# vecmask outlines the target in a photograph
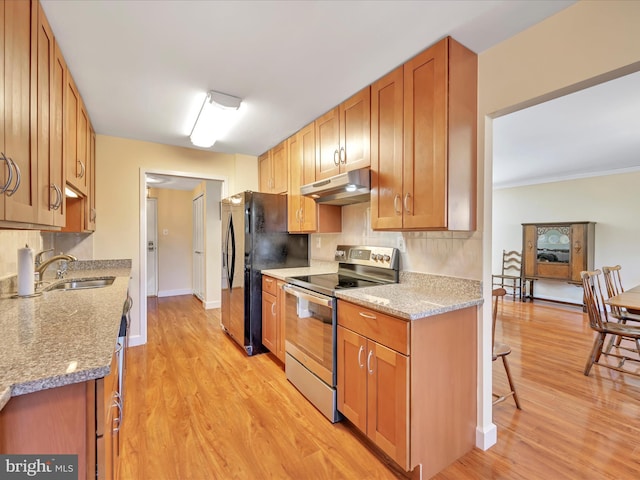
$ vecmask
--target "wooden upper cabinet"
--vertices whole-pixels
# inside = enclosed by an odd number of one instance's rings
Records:
[[[288,183],[288,167],[287,142],[284,141],[258,157],[259,177],[259,187],[261,192],[268,193],[287,193]]]
[[[64,106],[65,114],[64,137],[65,164],[66,172],[66,182],[77,190],[80,190],[78,179],[78,175],[81,170],[78,164],[78,113],[80,102],[80,97],[76,86],[70,72],[68,70],[65,81],[65,91]]]
[[[87,202],[85,214],[86,218],[86,230],[91,231],[95,231],[96,227],[96,177],[95,154],[95,133],[91,125],[89,125],[88,152],[87,164],[88,188]]]
[[[373,229],[401,229],[403,225],[402,207],[403,181],[403,67],[401,66],[371,85],[371,215],[372,221],[371,225]]]
[[[37,9],[36,52],[36,88],[35,99],[36,103],[35,116],[36,129],[34,136],[37,146],[37,223],[62,227],[65,223],[63,144],[63,107],[65,64],[50,27],[39,3],[33,2]]]
[[[34,72],[36,65],[36,49],[31,47],[36,45],[37,31],[36,27],[37,3],[26,1],[6,1],[1,3],[3,32],[2,39],[3,62],[1,75],[3,124],[0,137],[4,140],[0,144],[2,173],[0,175],[0,220],[31,223],[37,221],[37,170],[37,143],[33,135],[36,130],[35,112],[37,105],[35,94],[37,77]]]
[[[317,204],[312,198],[300,195],[300,186],[315,181],[315,160],[316,156],[315,139],[315,127],[313,123],[303,128],[288,140],[289,172],[288,211],[288,231],[294,233],[332,233],[341,231],[341,210],[340,206]]]
[[[88,195],[89,181],[89,169],[88,162],[89,140],[90,131],[89,124],[89,118],[84,103],[80,97],[78,112],[78,121],[77,126],[78,130],[77,135],[77,167],[79,170],[76,174],[76,180],[75,185],[83,195]]]
[[[316,180],[328,178],[339,173],[370,166],[370,138],[371,116],[370,108],[371,102],[370,86],[362,90],[332,110],[323,115],[315,121],[316,148]]]
[[[372,183],[372,229],[433,230],[476,230],[476,152],[477,110],[477,58],[475,54],[452,39],[447,37],[407,62],[402,66],[402,79],[398,69],[373,84]],[[402,80],[402,123],[398,115],[400,93],[399,86]],[[397,148],[399,128],[402,129],[402,160]],[[402,176],[402,189],[398,187],[397,178]],[[401,175],[397,168],[402,163]]]

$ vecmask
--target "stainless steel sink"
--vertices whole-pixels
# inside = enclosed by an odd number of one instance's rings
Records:
[[[54,283],[44,288],[43,291],[47,291],[64,290],[62,291],[85,289],[101,288],[113,284],[116,277],[112,276],[100,277],[76,279],[71,279],[64,281]]]

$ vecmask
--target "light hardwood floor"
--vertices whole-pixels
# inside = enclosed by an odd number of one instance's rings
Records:
[[[193,296],[178,296],[148,301],[148,344],[130,349],[128,358],[124,444],[120,465],[121,479],[187,480],[224,479],[391,479],[399,477],[357,437],[346,423],[331,424],[288,383],[281,367],[269,354],[247,357],[219,328],[219,309],[205,311]],[[582,374],[593,338],[586,316],[577,308],[541,302],[521,303],[505,299],[500,306],[496,337],[514,348],[509,358],[523,410],[517,411],[511,399],[492,408],[498,429],[498,444],[486,452],[476,449],[438,474],[434,479],[640,479],[640,378],[595,366],[588,378]],[[501,363],[493,362],[495,391],[507,388]]]

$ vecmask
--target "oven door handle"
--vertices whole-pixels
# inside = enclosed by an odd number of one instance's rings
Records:
[[[289,284],[286,284],[282,287],[285,292],[290,294],[298,298],[304,299],[316,304],[322,305],[328,307],[332,307],[332,297],[321,296],[313,294],[304,290],[298,288]]]

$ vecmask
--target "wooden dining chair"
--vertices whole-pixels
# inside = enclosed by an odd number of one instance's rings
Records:
[[[615,266],[603,266],[602,270],[607,292],[609,298],[624,292],[620,273],[621,269],[620,264]],[[610,311],[612,315],[625,323],[627,319],[640,322],[640,311],[628,309],[624,309],[616,306],[610,306]]]
[[[627,361],[640,362],[640,326],[636,326],[610,321],[600,281],[601,270],[582,271],[580,275],[582,279],[583,285],[585,306],[587,311],[591,328],[597,332],[591,352],[584,370],[584,375],[588,376],[593,365],[596,364],[609,369],[640,376],[637,372],[622,368]],[[631,340],[635,345],[633,356],[622,354],[618,348],[614,353],[605,348],[606,335]],[[601,360],[602,356],[614,358],[617,363],[613,364]]]
[[[492,404],[494,405],[503,401],[510,396],[513,396],[517,409],[521,409],[519,400],[511,374],[508,362],[506,357],[511,353],[511,349],[509,345],[503,343],[495,342],[495,336],[498,306],[498,302],[500,298],[505,296],[507,292],[504,288],[497,288],[492,291],[493,302],[492,323],[492,361],[494,361],[501,357],[504,366],[510,390],[509,392],[503,395],[493,394],[494,399]]]
[[[510,251],[503,250],[502,257],[502,261],[501,274],[492,274],[492,279],[493,287],[505,288],[509,288],[514,300],[518,295],[518,298],[522,298],[522,287],[523,283],[522,278],[522,256],[520,252],[514,250]]]

